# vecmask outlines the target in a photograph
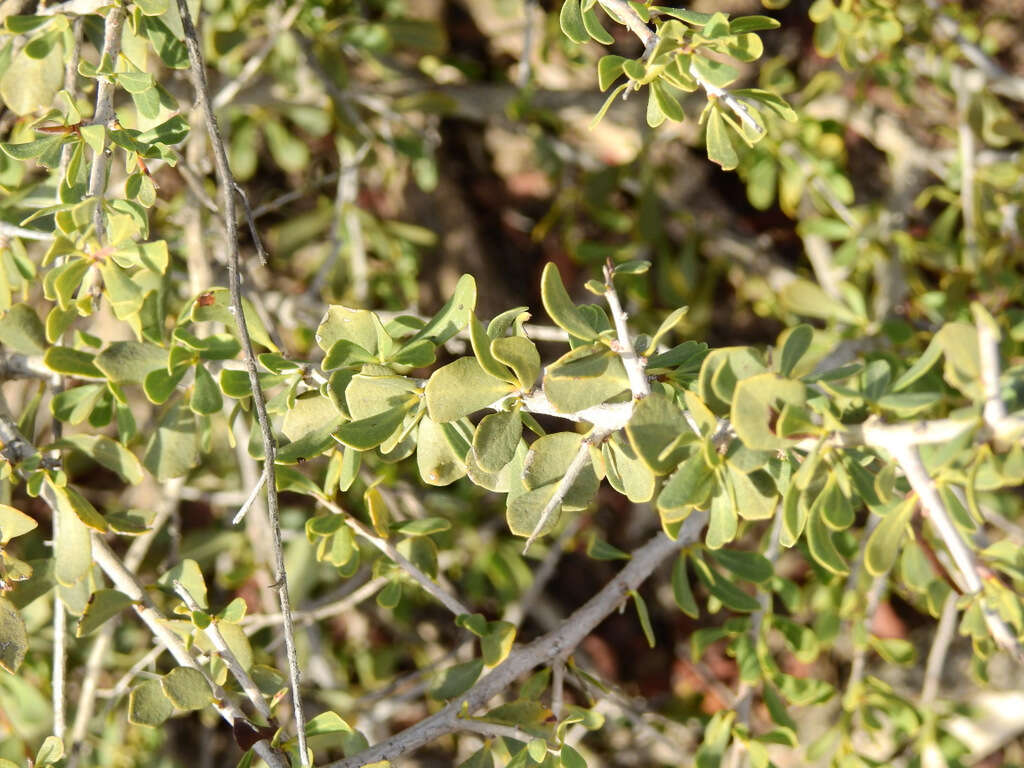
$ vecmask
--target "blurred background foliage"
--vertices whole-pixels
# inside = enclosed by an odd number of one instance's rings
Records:
[[[287,356],[306,360],[315,350],[314,331],[328,302],[429,316],[450,296],[461,273],[476,276],[481,318],[522,304],[542,323],[538,284],[543,264],[554,261],[571,289],[595,276],[605,260],[650,259],[652,271],[622,281],[634,329],[652,330],[674,307],[690,305],[673,341],[696,339],[714,346],[773,344],[782,330],[809,316],[850,353],[916,357],[943,322],[970,319],[969,302],[979,300],[1010,329],[1007,347],[1019,354],[1024,340],[1024,155],[1024,39],[1018,0],[963,2],[700,0],[688,7],[696,12],[768,13],[782,28],[761,34],[766,55],[743,69],[740,83],[785,95],[799,116],[793,124],[767,115],[767,137],[742,153],[736,173],[707,162],[698,96],[684,102],[687,120],[650,129],[641,97],[616,101],[598,125],[590,125],[604,98],[597,87],[596,62],[606,52],[636,58],[642,47],[625,28],[607,23],[611,45],[576,45],[559,31],[559,4],[529,0],[376,0],[281,2],[206,0],[195,3],[211,84],[234,171],[247,194],[270,257],[261,267],[252,241],[244,242],[247,287],[262,299],[257,309]],[[587,742],[589,765],[675,765],[711,716],[729,705],[741,671],[712,636],[696,661],[686,646],[695,629],[721,627],[723,615],[681,615],[664,586],[644,588],[659,645],[651,650],[632,613],[613,616],[582,645],[588,668],[570,694],[581,706],[598,704],[610,724]],[[305,675],[319,684],[315,706],[345,713],[372,743],[438,706],[418,671],[450,660],[462,636],[440,608],[414,589],[385,589],[359,607],[299,632]],[[80,454],[71,454],[66,471],[98,507],[152,514],[173,500],[170,523],[155,538],[143,567],[155,573],[187,557],[201,565],[214,607],[243,596],[253,613],[270,612],[257,530],[236,531],[228,520],[255,480],[242,474],[226,430],[210,430],[201,467],[185,483],[162,489],[150,479],[133,489]],[[151,73],[166,97],[151,111],[122,91],[114,104],[120,125],[146,131],[180,109],[192,131],[171,162],[151,159],[150,234],[169,245],[168,306],[172,317],[195,296],[227,281],[223,230],[209,210],[216,197],[209,150],[174,41],[157,53],[127,25],[122,49],[139,70]],[[399,515],[450,520],[418,561],[458,582],[464,600],[495,619],[521,598],[543,553],[525,558],[506,529],[502,505],[465,482],[444,490],[423,489],[413,467],[369,459],[349,491],[353,508],[376,480]],[[151,730],[127,724],[125,690],[117,684],[151,643],[143,628],[125,620],[114,634],[82,765],[210,767],[238,759],[230,732],[207,709]],[[559,542],[567,551],[519,637],[550,627],[607,580],[617,564],[588,558],[604,541],[628,551],[658,522],[613,493]],[[787,638],[786,671],[824,682],[804,698],[810,706],[847,677],[854,606],[843,605],[843,580],[822,582],[804,564],[786,572],[782,591],[788,612],[808,618],[816,631]],[[48,696],[51,605],[39,599],[23,607],[32,647],[19,676],[0,674],[0,755],[22,765],[51,730]],[[316,560],[313,543],[301,534],[311,510],[308,498],[286,494],[283,518],[293,601],[307,611],[389,571],[365,549],[339,588],[337,567]],[[26,37],[10,27],[0,46],[0,139],[14,143],[30,140],[31,90],[50,87],[54,74],[19,62]],[[14,225],[55,198],[53,178],[0,153],[0,218]],[[920,595],[892,593],[874,617],[874,635],[924,649],[933,623]],[[950,764],[1009,765],[1022,763],[1019,715],[1011,731],[980,727],[993,739],[946,744]],[[6,239],[0,270],[0,306],[38,297],[39,262],[19,239]],[[101,17],[86,14],[57,32],[51,46],[80,38],[82,62],[99,66]],[[403,764],[454,765],[480,743],[461,736],[423,750]],[[879,696],[910,696],[920,676],[920,663],[873,680]],[[814,741],[836,718],[833,703],[807,709],[798,727]],[[13,413],[39,407],[35,385],[12,381],[3,390]],[[258,663],[275,664],[272,630],[252,624],[251,647]],[[82,679],[89,646],[76,642],[69,653],[71,702]],[[43,535],[20,538],[18,557],[30,561],[48,558]],[[94,81],[79,78],[76,108],[89,119]],[[38,12],[31,0],[4,0],[2,17]],[[105,341],[130,334],[110,316],[97,319]],[[158,16],[171,38],[179,28],[173,7]],[[1000,668],[990,678],[1012,688],[1020,673]],[[945,681],[965,699],[972,683],[965,677]],[[951,663],[965,669],[971,645],[964,641]],[[895,754],[911,740],[897,723]],[[112,185],[133,173],[114,162]],[[965,124],[974,143],[965,164]],[[50,514],[35,500],[32,514],[43,520]]]

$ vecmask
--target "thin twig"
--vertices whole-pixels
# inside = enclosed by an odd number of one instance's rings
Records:
[[[952,84],[956,95],[958,144],[960,167],[960,194],[963,225],[965,256],[969,265],[977,265],[979,244],[978,239],[976,198],[975,193],[976,159],[976,139],[969,121],[969,112],[976,93],[983,86],[983,79],[979,72],[966,71],[958,67],[953,70]]]
[[[268,721],[273,717],[262,693],[229,646],[218,626],[218,619],[212,618],[203,631],[226,664],[229,670],[235,678],[256,710]],[[174,580],[173,587],[190,611],[197,612],[203,610],[185,586],[180,581]]]
[[[403,555],[388,541],[376,535],[360,522],[335,503],[324,497],[317,497],[317,501],[327,509],[340,516],[344,523],[358,535],[383,553],[425,590],[434,597],[456,616],[473,613],[472,611],[453,595],[446,591]]]
[[[605,297],[610,309],[616,330],[618,343],[618,353],[621,358],[629,380],[634,400],[641,400],[650,394],[650,384],[645,374],[646,360],[638,356],[631,340],[626,322],[627,316],[622,307],[614,285],[612,264],[610,260],[604,265],[605,289]]]
[[[882,596],[888,583],[888,572],[876,576],[873,580],[867,596],[864,614],[863,623],[866,634],[870,634],[876,612]],[[866,643],[855,649],[846,689],[846,696],[857,695],[865,673],[868,647]]]
[[[608,433],[596,430],[582,438],[579,449],[558,484],[554,493],[545,506],[534,528],[524,545],[522,554],[526,555],[530,547],[544,529],[552,515],[559,509],[566,496],[590,460],[590,445],[598,444],[607,437]]]
[[[1024,664],[1024,652],[1013,631],[981,595],[983,588],[974,556],[952,519],[932,480],[926,470],[916,447],[895,445],[889,450],[903,470],[931,524],[945,544],[962,579],[968,593],[979,597],[985,621],[996,643],[1019,662]]]
[[[112,620],[103,625],[93,642],[85,666],[85,671],[79,691],[78,702],[70,738],[70,753],[68,759],[68,768],[75,768],[87,752],[86,734],[94,711],[95,700],[98,690],[98,682],[102,667],[111,646],[117,622]],[[134,574],[142,562],[157,534],[176,509],[184,483],[184,478],[173,478],[160,487],[160,503],[150,523],[150,531],[134,538],[123,558],[124,566]]]
[[[377,577],[360,585],[354,590],[349,591],[338,599],[324,605],[306,610],[298,610],[293,612],[293,620],[298,624],[309,625],[326,618],[347,613],[353,608],[372,596],[389,583],[389,579],[385,577]],[[262,614],[249,616],[243,619],[242,625],[249,634],[265,627],[279,624],[282,618],[280,614]]]
[[[265,469],[260,474],[259,479],[252,489],[245,501],[241,505],[231,521],[232,525],[237,525],[244,519],[250,507],[254,504],[267,480],[267,473]]]
[[[228,693],[213,681],[182,640],[168,625],[165,617],[158,612],[138,581],[99,535],[94,535],[92,540],[94,560],[119,590],[136,602],[134,606],[135,611],[157,639],[170,651],[179,665],[197,670],[204,676],[213,696],[213,705],[225,721],[232,725],[237,721],[248,722],[246,716],[232,701]],[[287,763],[265,738],[253,745],[258,756],[275,768],[287,768]]]
[[[52,707],[53,725],[52,729],[53,735],[59,739],[64,740],[66,728],[66,691],[65,687],[67,664],[67,614],[59,590],[55,589],[53,597],[53,639],[51,681],[52,689]],[[55,543],[59,534],[59,515],[54,515],[52,521],[53,539]]]
[[[528,742],[534,737],[517,726],[504,725],[470,718],[461,718],[458,724],[458,731],[468,732],[490,737],[498,737],[515,740],[521,742]]]
[[[1007,409],[1000,392],[1000,365],[999,350],[1000,336],[998,327],[992,317],[979,304],[972,307],[978,331],[979,364],[984,400],[983,417],[987,425],[991,428],[1007,418]]]
[[[0,221],[0,238],[18,238],[30,240],[49,242],[55,240],[55,235],[51,232],[45,232],[27,228]]]
[[[311,282],[307,293],[315,297],[319,296],[334,266],[340,259],[343,247],[347,241],[353,296],[358,307],[366,302],[369,292],[367,252],[362,226],[356,205],[358,194],[358,166],[368,153],[371,145],[366,141],[355,152],[348,140],[341,140],[339,150],[340,170],[338,174],[335,197],[335,208],[330,237],[330,251]],[[346,237],[341,236],[344,227]]]
[[[235,191],[242,202],[244,214],[250,230],[250,234],[256,248],[259,259],[262,266],[267,266],[269,256],[261,238],[258,230],[248,196],[242,186],[236,182],[234,185]]]
[[[524,89],[529,85],[532,75],[532,61],[535,29],[536,25],[535,16],[539,10],[537,0],[523,0],[524,25],[523,30],[523,42],[521,55],[518,63],[516,77],[517,88]]]
[[[231,103],[244,86],[254,77],[276,45],[281,34],[289,30],[294,24],[304,7],[304,2],[294,2],[279,19],[268,20],[270,32],[258,51],[249,58],[237,76],[223,86],[212,99],[213,109],[219,110]],[[280,5],[276,5],[275,12],[280,13]]]
[[[93,216],[96,237],[102,244],[106,237],[104,213],[104,199],[107,182],[108,160],[108,141],[105,133],[101,151],[94,153],[87,192],[88,197],[94,200],[96,207]],[[121,35],[125,18],[124,8],[116,3],[109,9],[105,22],[101,59],[109,61],[111,66],[116,65],[121,46]],[[98,78],[94,116],[91,124],[106,126],[115,118],[113,106],[115,84],[112,78],[103,76]]]
[[[556,540],[552,542],[546,555],[539,565],[534,569],[533,580],[528,588],[518,600],[508,604],[503,612],[502,619],[518,627],[530,613],[552,577],[562,556],[565,544],[576,535],[583,523],[585,517],[577,515],[570,520],[559,534]]]
[[[237,223],[235,204],[236,182],[231,171],[225,145],[211,105],[204,64],[198,38],[186,0],[177,0],[189,59],[189,70],[198,103],[204,114],[208,136],[212,146],[221,197],[222,213],[226,229],[229,258],[229,284],[232,306],[249,375],[254,405],[263,439],[268,511],[270,519],[275,559],[275,577],[283,619],[283,629],[289,668],[289,677],[297,735],[300,763],[304,768],[310,764],[306,742],[305,718],[299,684],[301,675],[298,666],[280,527],[280,515],[274,467],[276,447],[259,378],[255,354],[246,321],[242,302]]]
[[[565,659],[560,657],[554,660],[551,666],[552,674],[551,693],[551,710],[556,722],[561,721],[564,707]]]
[[[924,681],[921,691],[920,700],[923,711],[928,712],[932,710],[939,691],[941,676],[947,654],[955,635],[958,612],[957,606],[958,596],[955,591],[950,591],[944,603],[939,622],[935,631],[931,647],[927,658]]]
[[[612,580],[557,628],[525,646],[512,651],[507,658],[466,692],[454,699],[441,710],[381,743],[348,758],[330,763],[321,768],[355,768],[382,760],[391,761],[446,734],[457,731],[464,716],[474,712],[528,671],[572,651],[599,623],[619,606],[631,590],[638,588],[667,557],[696,540],[707,521],[707,512],[694,512],[683,524],[675,541],[660,533],[632,553],[630,561]]]
[[[771,607],[772,595],[770,587],[766,588],[758,585],[756,597],[760,608],[752,614],[748,634],[755,646],[759,643],[765,615]],[[737,722],[749,727],[755,686],[741,681],[737,689],[734,706]],[[780,540],[783,516],[780,510],[776,510],[767,547],[763,555],[774,568],[781,551]],[[724,764],[731,768],[737,768],[741,765],[746,754],[746,747],[738,740],[734,739]]]

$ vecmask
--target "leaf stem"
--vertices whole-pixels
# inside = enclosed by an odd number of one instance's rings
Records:
[[[237,185],[230,168],[227,152],[211,102],[199,40],[186,0],[177,0],[177,6],[182,23],[189,60],[189,70],[198,104],[204,115],[208,135],[212,146],[221,201],[221,211],[227,233],[229,280],[231,303],[250,380],[254,405],[263,440],[268,513],[270,518],[275,564],[275,578],[280,602],[291,692],[299,752],[300,763],[304,768],[309,765],[305,728],[305,718],[299,685],[301,676],[298,665],[280,526],[280,513],[276,485],[275,461],[276,447],[258,374],[256,359],[243,308],[241,288],[238,225],[235,203]]]

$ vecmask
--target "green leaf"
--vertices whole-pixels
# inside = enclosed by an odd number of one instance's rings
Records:
[[[777,505],[778,495],[775,487],[768,476],[761,472],[749,474],[741,468],[736,466],[732,461],[727,461],[726,466],[728,481],[731,486],[737,512],[746,520],[764,520],[773,516]]]
[[[342,424],[335,433],[338,440],[347,446],[363,451],[369,450],[378,446],[388,440],[402,424],[409,411],[415,404],[415,400],[411,399],[405,403],[397,405],[387,410],[362,419],[358,419]]]
[[[133,687],[129,697],[129,721],[134,724],[155,727],[162,725],[174,712],[174,706],[165,693],[159,680],[147,680]]]
[[[689,308],[685,306],[674,310],[662,321],[657,330],[648,343],[643,355],[648,357],[655,353],[658,345],[662,338],[678,324],[687,312]]]
[[[543,381],[543,390],[551,403],[559,412],[574,413],[605,402],[629,389],[629,380],[620,357],[603,344],[577,346],[548,366]]]
[[[585,28],[590,37],[600,43],[607,45],[613,44],[615,40],[602,25],[594,5],[582,12],[582,17]]]
[[[545,524],[538,531],[537,527],[541,520],[545,509],[557,490],[557,483],[550,483],[515,496],[509,495],[507,503],[506,519],[511,533],[516,536],[527,537],[534,535],[535,531],[539,538],[553,531],[561,517],[562,504],[560,504],[550,513]]]
[[[669,478],[658,497],[657,506],[664,524],[671,524],[686,519],[694,508],[704,506],[715,487],[716,477],[712,468],[707,465],[703,451],[696,451],[680,464],[678,470]]]
[[[674,599],[677,605],[683,613],[695,619],[699,618],[699,609],[695,600],[689,580],[686,567],[686,557],[685,553],[680,553],[674,564],[671,579]]]
[[[101,379],[105,377],[103,373],[96,365],[96,356],[90,353],[64,346],[53,346],[46,350],[43,360],[48,368],[58,374],[80,378],[92,378]]]
[[[581,7],[581,0],[565,0],[561,9],[559,18],[560,26],[563,32],[569,39],[578,44],[586,43],[590,39],[585,25]]]
[[[172,478],[184,476],[200,462],[200,454],[195,415],[183,404],[179,402],[169,408],[160,421],[147,446],[142,464],[161,482]]]
[[[163,367],[152,370],[146,376],[143,382],[143,391],[149,401],[157,405],[162,405],[173,395],[188,369],[189,365],[180,365],[175,367],[170,371]]]
[[[636,590],[630,590],[630,594],[634,601],[641,627],[650,648],[656,647],[656,640],[645,600]]]
[[[929,372],[942,355],[943,349],[942,341],[936,334],[931,340],[923,353],[891,386],[891,392],[897,393],[907,388]]]
[[[14,507],[4,504],[0,504],[0,545],[4,545],[12,539],[35,529],[38,525],[37,521]]]
[[[807,539],[810,552],[815,561],[824,569],[836,575],[846,575],[849,569],[836,548],[832,538],[832,531],[825,523],[820,510],[813,510],[808,518],[806,526]]]
[[[19,303],[12,306],[0,319],[0,344],[9,350],[27,355],[42,355],[46,349],[46,338],[45,329],[34,309],[24,304]]]
[[[736,536],[738,525],[738,513],[725,486],[719,486],[711,497],[709,522],[705,541],[709,549],[718,549],[733,540]]]
[[[101,589],[92,593],[76,629],[76,637],[82,637],[92,633],[107,621],[115,616],[134,602],[130,597],[114,589]]]
[[[488,742],[486,745],[474,753],[466,760],[459,764],[458,768],[494,768],[494,762],[491,750],[491,746]]]
[[[48,24],[53,20],[53,16],[45,15],[41,16],[31,15],[10,15],[4,21],[4,25],[7,31],[14,35],[22,35],[36,30]]]
[[[790,377],[809,348],[813,339],[813,328],[806,324],[801,324],[787,331],[779,357],[779,374],[784,377]]]
[[[0,667],[12,674],[16,674],[28,650],[28,637],[25,624],[19,612],[11,602],[0,596]]]
[[[159,577],[158,583],[170,592],[175,593],[174,582],[179,582],[187,590],[198,605],[205,610],[209,608],[207,600],[207,587],[201,570],[197,562],[190,558],[185,558]]]
[[[476,461],[481,468],[489,472],[498,472],[512,460],[522,435],[522,423],[518,410],[510,412],[505,411],[489,414],[482,419],[474,434],[472,447]]]
[[[167,367],[168,351],[149,343],[130,341],[117,341],[108,345],[95,359],[95,365],[109,380],[117,384],[132,383],[142,386],[147,376],[151,371]]]
[[[389,352],[390,339],[375,313],[359,309],[353,309],[338,305],[330,305],[316,331],[316,340],[319,346],[327,352],[323,365],[324,370],[330,370],[342,365],[367,362]]]
[[[432,374],[426,386],[425,393],[428,412],[435,422],[442,423],[453,421],[489,406],[515,390],[515,386],[487,373],[473,357],[463,357],[437,370]]]
[[[143,478],[142,465],[136,456],[121,444],[103,435],[76,434],[65,437],[53,443],[53,447],[64,449],[75,449],[87,455],[103,466],[118,474],[121,479],[133,485],[140,483]]]
[[[437,685],[430,692],[431,698],[442,701],[456,698],[467,691],[478,679],[484,667],[483,659],[478,658],[470,661],[455,665],[444,670]]]
[[[590,128],[594,129],[610,108],[612,104],[616,99],[629,85],[629,83],[622,83],[610,92],[603,104],[590,123]]]
[[[62,740],[55,736],[48,736],[44,741],[36,755],[34,763],[34,768],[44,768],[47,766],[56,764],[64,755],[64,746]]]
[[[624,560],[630,559],[629,553],[623,551],[612,545],[602,538],[598,537],[595,531],[591,536],[589,540],[586,552],[588,557],[597,560],[605,561]]]
[[[452,448],[442,427],[432,420],[427,414],[420,419],[417,437],[417,464],[421,479],[430,486],[445,486],[464,476],[466,472],[465,464]]]
[[[337,428],[343,420],[343,416],[332,401],[316,392],[309,392],[295,399],[294,406],[287,411],[281,425],[281,432],[291,441],[296,441],[308,435],[325,430],[329,432]]]
[[[508,369],[495,358],[491,351],[491,344],[493,339],[476,316],[472,315],[469,322],[470,338],[474,356],[481,367],[490,375],[503,380],[512,380]]]
[[[910,666],[915,662],[917,656],[915,647],[910,641],[900,638],[880,638],[869,634],[868,641],[872,648],[887,662],[904,666]]]
[[[721,166],[725,170],[733,170],[739,165],[739,157],[735,149],[720,111],[716,108],[712,108],[708,113],[706,139],[708,158]]]
[[[682,122],[685,118],[685,114],[677,99],[671,92],[666,84],[660,80],[655,80],[650,85],[654,98],[663,114],[671,120],[678,122]]]
[[[770,580],[774,574],[771,563],[762,555],[755,552],[722,549],[708,552],[712,559],[739,578],[756,583],[764,583]]]
[[[587,768],[587,764],[585,760],[573,747],[568,744],[563,744],[560,751],[559,756],[563,768]]]
[[[549,262],[545,267],[542,275],[541,294],[544,307],[553,322],[571,335],[586,341],[592,341],[597,338],[597,334],[571,299],[563,284],[558,268],[554,263]]]
[[[506,659],[513,646],[516,635],[516,629],[513,624],[503,621],[493,621],[488,623],[487,631],[481,638],[481,650],[485,664],[489,668],[497,665]]]
[[[779,21],[773,18],[761,15],[753,15],[736,18],[730,21],[729,28],[729,32],[734,35],[742,34],[766,30],[778,29],[781,25]]]
[[[208,705],[213,699],[209,685],[203,674],[197,669],[189,667],[177,667],[161,678],[160,682],[164,693],[177,709],[188,711],[201,709]]]
[[[32,57],[33,50],[27,46],[15,56],[0,79],[0,99],[10,111],[19,116],[24,116],[50,108],[57,93],[61,88],[63,80],[63,45],[52,45],[42,56]]]
[[[538,438],[530,447],[525,460],[522,478],[525,488],[534,489],[559,483],[565,475],[580,449],[583,436],[569,432],[560,432]],[[597,491],[599,483],[592,464],[589,459],[564,497],[563,504],[565,509],[577,511],[586,508]]]
[[[59,525],[54,548],[55,570],[54,575],[59,585],[72,586],[86,578],[92,565],[91,536],[90,530],[78,515],[63,489],[54,488],[58,503],[58,515]]]
[[[639,457],[621,433],[617,433],[601,445],[602,454],[605,461],[605,472],[611,486],[624,495],[633,503],[647,503],[653,496],[656,484],[655,475]]]
[[[943,377],[948,384],[973,399],[981,399],[982,393],[977,330],[970,324],[962,322],[953,322],[945,324],[934,337],[944,353],[944,362]]]
[[[654,89],[652,86],[648,91],[648,100],[646,114],[646,121],[649,127],[656,128],[664,122],[667,116],[660,106]],[[627,64],[627,72],[629,72],[629,68]]]
[[[868,539],[865,548],[865,567],[873,576],[880,576],[887,573],[892,567],[898,555],[909,523],[914,513],[916,500],[911,498],[884,516]]]
[[[690,437],[692,433],[679,407],[666,396],[658,392],[654,393],[636,403],[632,417],[626,427],[630,443],[638,455],[651,470],[660,476],[675,470],[686,450],[680,438]]]
[[[738,78],[739,74],[737,69],[726,63],[700,55],[693,55],[691,62],[691,66],[698,76],[704,81],[719,88],[725,88]]]
[[[864,324],[864,320],[840,302],[830,298],[818,284],[802,279],[797,279],[787,284],[782,290],[780,298],[784,307],[796,314],[844,323],[858,327]]]
[[[407,344],[426,339],[436,346],[442,345],[468,325],[476,305],[477,291],[475,280],[471,275],[464,274],[460,278],[450,299],[427,324],[410,339]]]
[[[601,91],[606,91],[623,72],[623,65],[627,58],[616,55],[606,55],[601,57],[598,63],[598,80]]]
[[[491,351],[495,359],[511,368],[515,373],[521,387],[525,392],[533,389],[541,370],[540,357],[535,344],[528,339],[520,336],[498,337],[491,342]]]

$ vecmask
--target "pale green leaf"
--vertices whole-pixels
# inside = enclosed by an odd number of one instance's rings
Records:
[[[514,385],[488,374],[473,357],[463,357],[435,371],[426,385],[425,393],[428,412],[434,421],[440,423],[450,422],[478,411],[496,402],[516,389]]]
[[[161,678],[160,682],[167,699],[178,709],[187,711],[201,709],[209,704],[212,700],[212,694],[208,683],[202,672],[190,667],[177,667]]]
[[[133,687],[129,697],[129,721],[134,724],[152,727],[160,726],[174,711],[174,705],[168,698],[158,680],[147,680]]]

